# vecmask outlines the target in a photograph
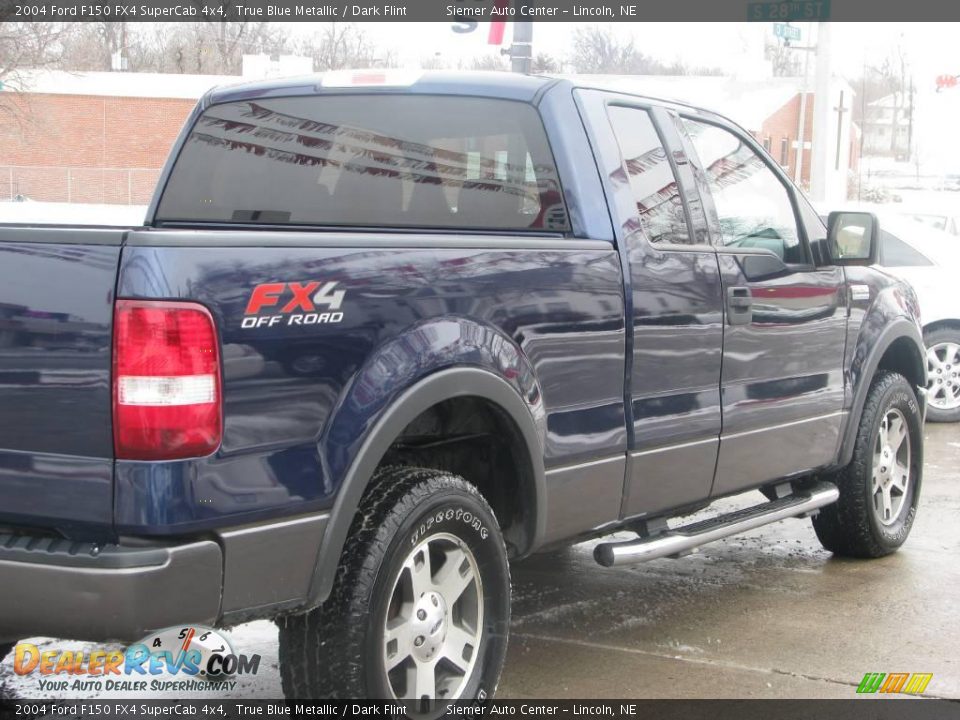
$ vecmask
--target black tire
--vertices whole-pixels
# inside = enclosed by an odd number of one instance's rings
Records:
[[[852,461],[849,465],[829,478],[838,485],[840,495],[837,502],[823,508],[813,519],[813,527],[823,547],[837,555],[862,558],[877,558],[893,553],[904,543],[913,524],[919,499],[922,474],[922,420],[915,392],[909,382],[899,374],[881,370],[874,379],[866,400],[857,433]],[[909,480],[902,501],[902,509],[885,525],[874,505],[873,474],[875,451],[882,421],[891,410],[897,410],[904,417],[910,445]]]
[[[390,467],[379,470],[360,506],[344,548],[331,595],[324,604],[308,613],[279,619],[279,648],[282,685],[286,698],[393,698],[395,694],[386,673],[384,628],[396,582],[405,562],[429,539],[451,537],[473,554],[481,587],[472,591],[483,599],[483,617],[478,646],[469,653],[475,660],[459,695],[463,699],[492,697],[496,689],[505,658],[510,621],[510,578],[505,545],[495,515],[479,492],[462,478],[440,470],[404,467]],[[427,709],[417,706],[415,713]]]
[[[930,401],[937,389],[937,380],[956,383],[960,376],[960,367],[952,363],[950,369],[943,368],[940,374],[931,369],[928,402],[926,418],[930,421],[947,423],[960,422],[960,406],[950,409],[935,407]],[[960,327],[948,326],[924,333],[924,343],[928,349],[940,344],[950,343],[960,345]],[[948,373],[950,377],[943,377],[943,373]]]

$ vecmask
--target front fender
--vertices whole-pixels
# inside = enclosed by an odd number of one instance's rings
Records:
[[[897,282],[881,288],[868,307],[860,309],[854,307],[851,314],[851,334],[855,333],[855,337],[848,338],[848,348],[852,345],[853,351],[848,353],[849,383],[851,398],[846,426],[839,453],[838,466],[845,466],[851,460],[862,413],[871,384],[881,364],[902,370],[921,390],[926,384],[926,369],[924,347],[916,305],[916,296],[908,284]],[[888,357],[888,352],[896,350],[896,357]]]
[[[541,392],[532,365],[514,341],[498,330],[461,317],[445,317],[418,324],[379,348],[364,364],[345,391],[321,440],[320,453],[329,471],[324,476],[339,479],[339,488],[318,556],[307,604],[309,608],[323,601],[330,593],[343,547],[361,499],[381,459],[404,428],[424,411],[444,400],[468,396],[481,397],[500,407],[513,420],[527,446],[536,499],[535,543],[543,537],[545,525],[545,481],[543,461],[546,421]]]

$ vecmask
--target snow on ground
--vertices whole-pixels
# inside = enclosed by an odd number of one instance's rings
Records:
[[[27,200],[22,202],[8,201],[0,202],[0,223],[76,224],[85,225],[104,225],[129,227],[142,225],[146,214],[146,205],[123,205],[37,202]]]

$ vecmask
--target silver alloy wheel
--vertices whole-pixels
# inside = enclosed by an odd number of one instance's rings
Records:
[[[905,507],[911,472],[911,444],[906,419],[899,409],[891,408],[885,414],[881,422],[874,450],[872,474],[872,496],[874,512],[878,520],[884,525],[890,526],[897,521]]]
[[[419,705],[425,699],[451,700],[460,697],[476,663],[483,626],[483,590],[477,562],[471,550],[457,536],[443,533],[433,535],[422,541],[411,551],[395,579],[384,625],[383,658],[388,683],[396,699],[414,701]]]
[[[942,342],[934,345],[927,349],[928,372],[928,400],[931,406],[941,410],[952,410],[960,406],[960,344],[949,342]]]

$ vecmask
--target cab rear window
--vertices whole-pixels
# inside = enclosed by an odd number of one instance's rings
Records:
[[[538,111],[526,103],[494,99],[416,95],[330,95],[288,98],[256,99],[212,106],[198,119],[176,161],[158,207],[157,222],[188,222],[557,231],[569,229],[556,170]]]

